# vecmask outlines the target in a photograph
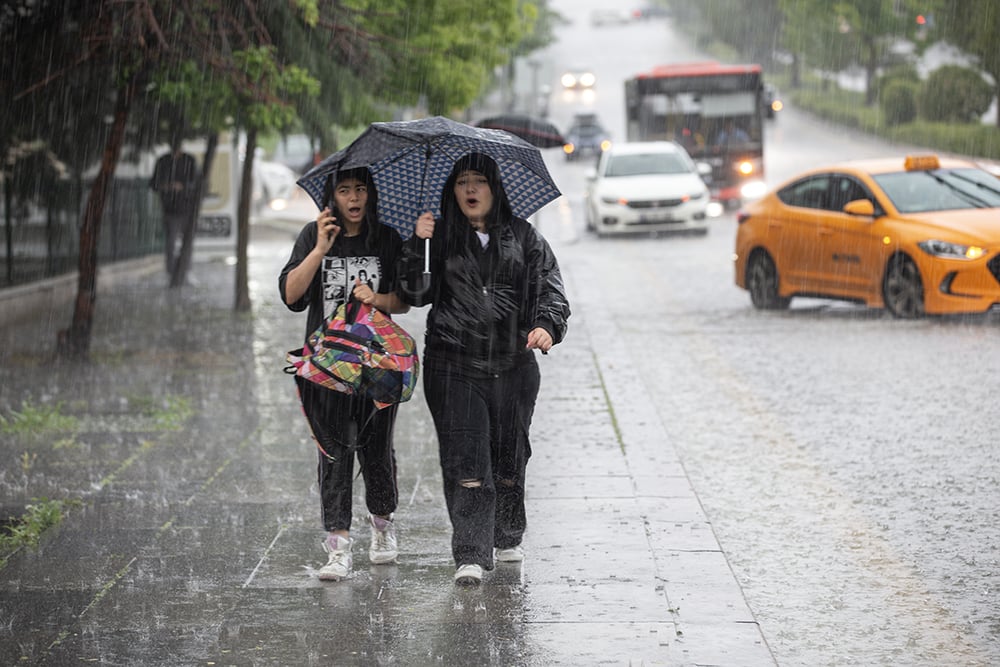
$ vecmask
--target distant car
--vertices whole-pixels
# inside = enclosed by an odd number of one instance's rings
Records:
[[[599,120],[595,113],[587,113],[575,114],[571,125],[565,134],[566,142],[563,147],[564,153],[567,161],[574,161],[588,156],[597,157],[611,146],[610,136]]]
[[[771,84],[764,84],[761,97],[761,106],[767,119],[774,119],[776,113],[783,108],[783,104],[779,97],[776,89]]]
[[[263,160],[255,160],[253,172],[253,186],[252,199],[255,209],[259,213],[267,209],[276,210],[283,210],[292,198],[297,185],[298,174],[290,168],[281,163]]]
[[[1000,303],[1000,179],[969,162],[928,155],[849,162],[807,171],[739,211],[735,248],[735,283],[749,292],[753,306],[762,309],[785,309],[796,296],[820,297],[864,303],[871,307],[884,307],[898,318],[917,318],[927,314],[983,312]]]
[[[658,18],[665,18],[671,15],[670,9],[665,6],[657,4],[649,4],[636,9],[633,13],[634,18],[641,20],[646,20]]]
[[[301,175],[314,165],[314,151],[311,138],[304,134],[291,134],[281,138],[275,148],[270,160],[284,165]]]
[[[590,68],[584,67],[573,67],[564,72],[560,79],[562,86],[566,89],[589,89],[594,87],[596,83],[596,76]]]
[[[600,235],[642,232],[680,232],[707,233],[707,210],[711,195],[694,161],[680,145],[674,142],[660,141],[656,142],[633,142],[616,144],[603,153],[595,170],[589,174],[585,192],[585,215],[588,229]]]
[[[595,26],[612,25],[619,25],[626,24],[631,22],[631,16],[627,11],[616,9],[597,9],[590,12],[590,19],[591,25]]]

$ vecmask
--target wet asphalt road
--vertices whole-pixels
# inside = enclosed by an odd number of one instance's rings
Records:
[[[368,566],[366,530],[355,531],[355,577],[343,583],[320,583],[315,573],[322,561],[314,450],[289,377],[282,374],[283,352],[300,342],[305,320],[279,304],[275,279],[291,245],[292,230],[255,226],[251,247],[252,315],[232,312],[233,268],[222,261],[200,261],[194,269],[195,286],[168,292],[157,270],[100,296],[90,364],[50,362],[55,333],[70,310],[3,330],[1,409],[6,416],[27,406],[55,406],[78,421],[70,428],[1,436],[0,499],[9,516],[33,498],[78,499],[59,527],[47,532],[38,548],[19,551],[0,572],[0,664],[213,665],[678,665],[699,664],[770,665],[775,663],[656,412],[631,378],[638,371],[616,354],[596,310],[575,308],[568,341],[542,360],[543,387],[533,430],[525,564],[499,566],[477,590],[456,589],[433,430],[420,393],[400,410],[397,433],[401,503],[397,516],[401,555],[397,566]],[[419,336],[424,311],[414,311],[399,320]],[[363,526],[362,481],[356,483],[356,526]]]

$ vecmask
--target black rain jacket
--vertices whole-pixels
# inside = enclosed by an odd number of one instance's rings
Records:
[[[432,305],[427,317],[424,358],[455,363],[475,373],[495,374],[534,361],[534,351],[526,349],[527,334],[536,327],[542,327],[551,335],[554,344],[561,342],[566,334],[570,309],[556,258],[548,243],[535,227],[522,218],[514,217],[506,223],[490,228],[490,242],[484,250],[475,232],[468,224],[447,224],[442,220],[436,220],[434,236],[430,241],[430,277],[423,276],[425,242],[414,235],[404,245],[398,273],[401,297],[412,306]]]

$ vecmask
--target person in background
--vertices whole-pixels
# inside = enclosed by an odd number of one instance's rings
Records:
[[[149,186],[159,196],[163,211],[163,222],[165,230],[165,263],[170,287],[179,287],[186,282],[193,249],[193,236],[199,201],[200,183],[199,171],[194,157],[182,150],[181,136],[176,132],[171,138],[171,150],[157,160]]]
[[[735,124],[732,119],[727,119],[722,129],[716,137],[714,145],[719,146],[738,145],[746,143],[750,141],[750,137],[745,130]]]
[[[513,215],[496,162],[486,155],[471,152],[456,161],[442,192],[441,220],[426,212],[418,219],[413,237],[406,243],[400,269],[400,295],[413,306],[431,305],[427,318],[422,367],[424,393],[437,433],[445,499],[452,527],[452,553],[456,567],[454,581],[461,585],[479,585],[485,571],[494,569],[494,561],[519,562],[525,557],[521,542],[526,528],[525,495],[526,466],[531,455],[529,431],[541,380],[534,350],[545,353],[564,338],[570,311],[557,261],[548,243],[531,223]],[[430,285],[422,285],[425,239],[430,239]]]
[[[279,292],[288,309],[298,312],[308,309],[305,332],[307,338],[348,299],[355,299],[388,314],[406,312],[409,308],[393,291],[402,241],[397,232],[377,221],[377,194],[368,169],[360,168],[334,173],[327,184],[327,207],[300,231],[288,261],[279,276]],[[398,504],[397,472],[393,436],[397,404],[378,410],[370,399],[333,391],[296,376],[300,400],[319,450],[318,475],[322,521],[326,534],[322,543],[329,560],[319,571],[320,580],[338,581],[350,577],[353,565],[351,529],[352,519],[352,488],[355,454],[363,477],[371,536],[369,559],[373,565],[396,562],[398,550],[393,516]],[[367,282],[356,277],[366,273]]]
[[[701,150],[705,145],[705,138],[699,129],[699,118],[696,116],[685,116],[683,124],[678,126],[675,131],[675,141],[681,145],[689,152]]]

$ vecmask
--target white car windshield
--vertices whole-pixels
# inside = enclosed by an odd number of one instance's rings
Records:
[[[645,153],[637,154],[610,156],[604,174],[608,178],[641,175],[674,174],[688,173],[691,171],[689,164],[679,154],[663,153]]]

